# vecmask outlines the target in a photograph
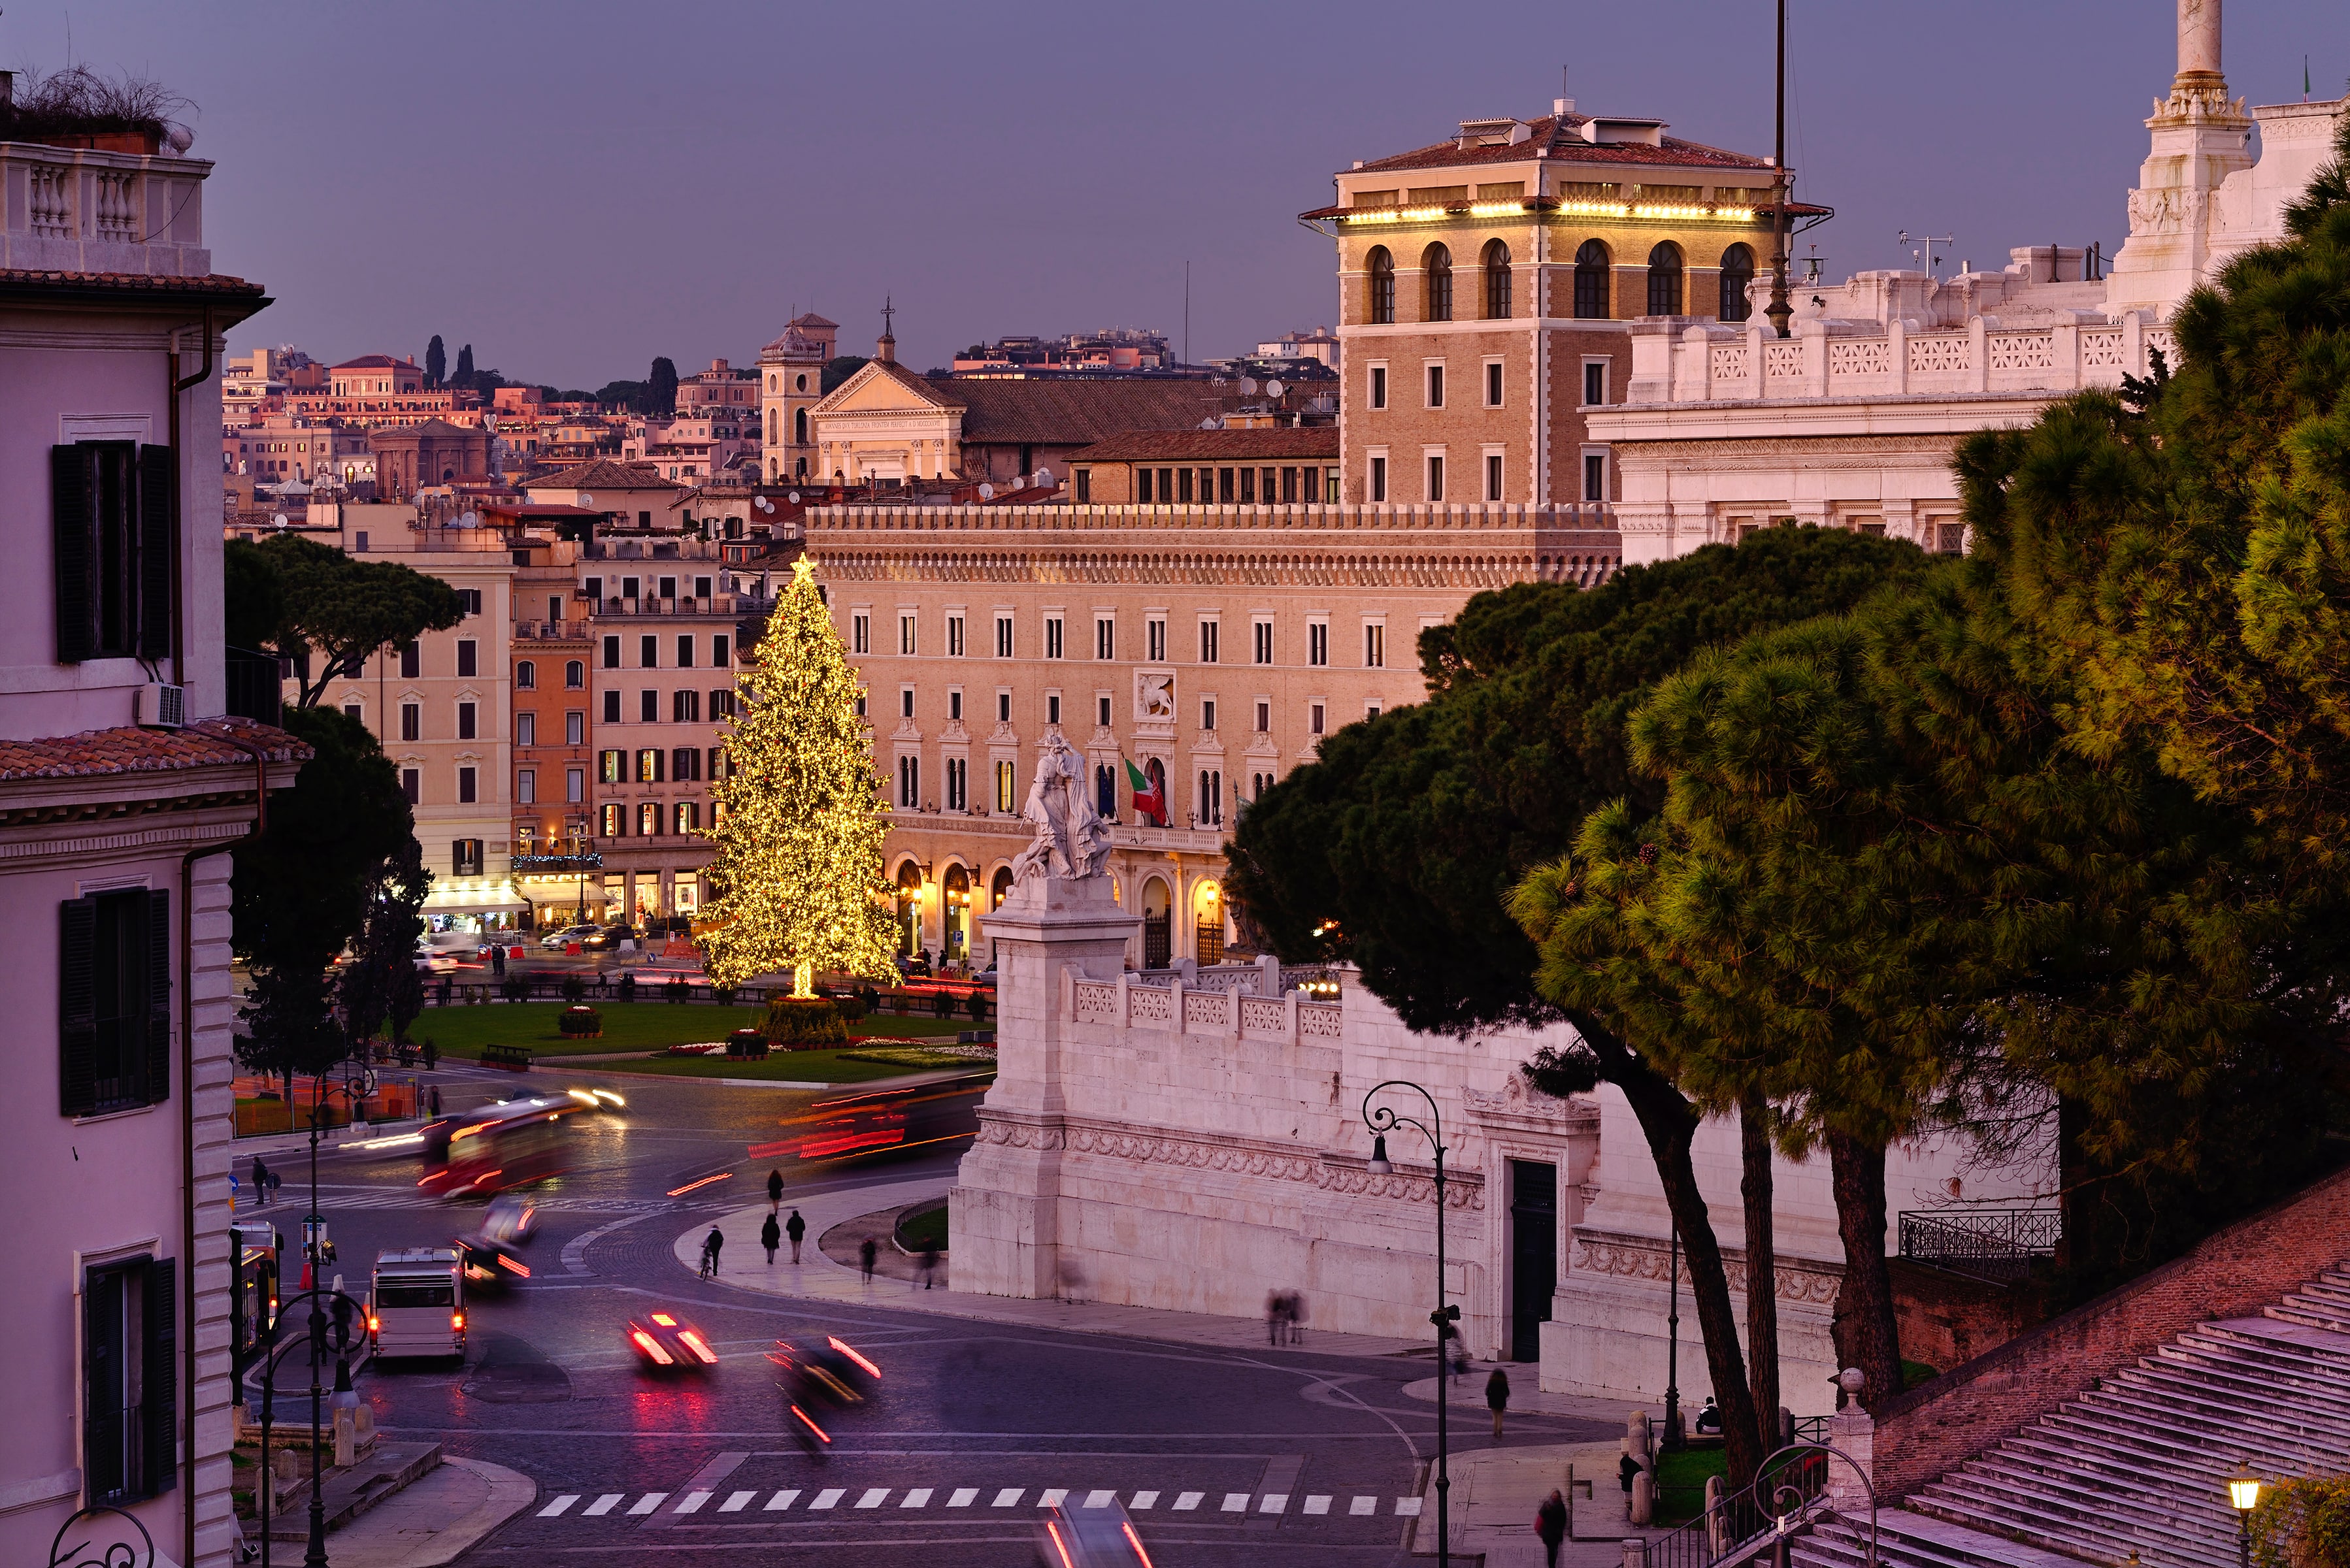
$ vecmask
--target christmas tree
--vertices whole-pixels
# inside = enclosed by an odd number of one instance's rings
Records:
[[[702,832],[718,848],[708,873],[716,893],[698,930],[707,972],[719,985],[734,986],[763,973],[790,970],[795,996],[810,998],[817,968],[891,979],[896,928],[887,907],[891,891],[881,872],[889,811],[877,786],[864,722],[855,709],[861,686],[815,586],[812,564],[803,556],[737,683],[738,709],[724,737],[725,774],[712,788],[718,805],[715,826]]]

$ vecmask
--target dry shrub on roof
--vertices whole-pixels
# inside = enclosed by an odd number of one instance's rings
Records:
[[[45,74],[36,69],[18,72],[12,102],[0,106],[0,129],[14,136],[139,130],[164,137],[195,109],[192,101],[155,81],[128,74],[110,78],[84,63]]]

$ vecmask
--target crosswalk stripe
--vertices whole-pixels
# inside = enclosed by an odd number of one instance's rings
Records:
[[[1306,1498],[1304,1503],[1304,1512],[1310,1515],[1320,1515],[1328,1513],[1333,1499],[1327,1495],[1313,1495]]]
[[[1203,1500],[1205,1493],[1197,1490],[1181,1492],[1173,1505],[1174,1511],[1184,1511],[1196,1510]]]
[[[1015,1506],[1023,1494],[1024,1489],[1006,1488],[999,1490],[993,1500],[992,1506],[999,1508]]]
[[[628,1511],[630,1516],[650,1514],[665,1500],[668,1494],[664,1492],[650,1492],[642,1497]]]
[[[1289,1501],[1289,1494],[1267,1494],[1263,1498],[1260,1512],[1264,1513],[1276,1514],[1284,1512]]]
[[[1397,1499],[1395,1509],[1395,1514],[1399,1517],[1418,1517],[1421,1511],[1421,1500],[1418,1497],[1409,1497]]]
[[[813,1510],[827,1510],[835,1508],[846,1492],[846,1489],[831,1488],[821,1490],[809,1506]]]
[[[961,1508],[969,1507],[978,1495],[978,1488],[959,1488],[953,1491],[946,1506],[952,1508]]]
[[[546,1506],[538,1511],[537,1517],[549,1518],[559,1516],[579,1500],[578,1494],[566,1494],[556,1498]]]
[[[681,1499],[673,1511],[679,1515],[690,1514],[699,1511],[713,1494],[708,1490],[695,1490],[688,1493]]]
[[[625,1511],[630,1516],[651,1515],[674,1496],[674,1515],[694,1514],[723,1496],[712,1511],[730,1514],[747,1511],[759,1493],[754,1490],[719,1491],[700,1489],[678,1494],[653,1491],[640,1495]],[[1251,1493],[1222,1492],[1219,1512],[1283,1516],[1295,1501],[1304,1515],[1328,1516],[1340,1498],[1332,1494]],[[585,1493],[556,1494],[536,1511],[536,1518],[604,1517],[628,1500],[627,1492],[601,1493],[580,1508]],[[1036,1492],[1035,1507],[1081,1506],[1087,1509],[1116,1508],[1120,1493],[1115,1489],[1047,1488]],[[810,1510],[836,1510],[855,1492],[854,1509],[873,1511],[886,1507],[894,1489],[874,1487],[862,1489],[827,1488],[816,1492],[806,1505]],[[1381,1500],[1377,1494],[1349,1494],[1345,1513],[1354,1518],[1377,1516]],[[926,1487],[904,1490],[897,1506],[902,1509],[924,1509],[946,1490]],[[1133,1492],[1127,1506],[1136,1512],[1156,1510],[1170,1494],[1151,1489]],[[802,1489],[777,1490],[767,1500],[760,1511],[785,1511],[800,1502]],[[1171,1511],[1199,1511],[1211,1494],[1198,1490],[1172,1494]],[[977,1506],[984,1489],[962,1486],[945,1493],[945,1508]],[[1016,1508],[1027,1493],[1024,1488],[1003,1488],[994,1491],[990,1507]],[[1395,1497],[1392,1512],[1399,1518],[1421,1517],[1421,1497]]]
[[[873,1488],[866,1490],[859,1499],[855,1507],[860,1509],[871,1509],[879,1507],[888,1496],[890,1489],[883,1488]]]
[[[719,1511],[725,1512],[742,1511],[757,1494],[754,1490],[739,1490],[733,1493],[720,1505]]]
[[[762,1511],[775,1511],[787,1510],[801,1494],[800,1489],[789,1489],[776,1491],[764,1506]]]
[[[933,1489],[926,1488],[910,1490],[901,1501],[900,1508],[920,1508],[928,1506]]]
[[[1150,1509],[1156,1504],[1160,1493],[1155,1490],[1136,1492],[1129,1506],[1132,1511],[1146,1511]]]
[[[624,1499],[625,1493],[601,1494],[582,1511],[583,1516],[601,1516]]]
[[[1349,1510],[1350,1515],[1357,1516],[1375,1515],[1378,1501],[1376,1496],[1356,1495],[1351,1500]]]
[[[1229,1492],[1224,1495],[1221,1511],[1231,1512],[1245,1512],[1252,1495],[1244,1492]]]
[[[1112,1490],[1096,1490],[1088,1492],[1084,1506],[1088,1509],[1097,1509],[1109,1506],[1115,1501],[1116,1494]]]
[[[1039,1508],[1050,1508],[1061,1505],[1068,1496],[1067,1489],[1047,1489],[1040,1493],[1037,1503]]]

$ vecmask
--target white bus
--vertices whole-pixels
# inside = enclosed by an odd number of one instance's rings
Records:
[[[455,1248],[419,1248],[380,1252],[375,1266],[368,1307],[367,1326],[372,1353],[379,1356],[454,1356],[462,1361],[465,1347],[465,1307],[460,1254]]]

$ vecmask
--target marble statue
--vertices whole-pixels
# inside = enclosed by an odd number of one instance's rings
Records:
[[[1101,876],[1111,846],[1110,834],[1087,789],[1086,763],[1066,741],[1056,734],[1048,741],[1039,762],[1023,814],[1035,826],[1035,837],[1012,862],[1015,883],[1024,883],[1034,877],[1055,877],[1073,881]]]

